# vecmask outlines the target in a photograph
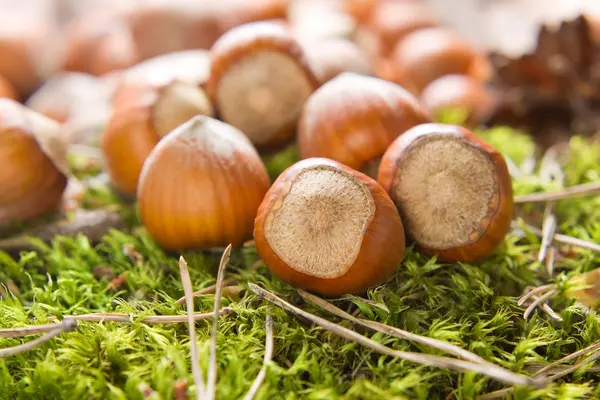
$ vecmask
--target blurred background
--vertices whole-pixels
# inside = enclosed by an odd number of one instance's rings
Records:
[[[110,114],[110,98],[123,77],[123,72],[144,61],[164,54],[196,49],[208,50],[223,33],[235,26],[259,20],[285,20],[302,43],[318,43],[310,52],[313,58],[326,58],[328,50],[323,51],[319,42],[324,39],[347,39],[358,45],[368,60],[370,73],[399,84],[410,90],[410,85],[394,63],[393,50],[405,35],[421,28],[444,25],[483,54],[494,51],[513,57],[534,49],[540,23],[555,24],[583,13],[590,18],[592,35],[600,42],[600,1],[592,0],[153,0],[0,0],[0,95],[11,97],[65,124],[66,129],[75,134],[92,131],[97,133]],[[185,61],[177,57],[137,68],[159,80],[186,77],[202,85],[206,81],[209,71],[208,54],[189,52]],[[353,56],[338,47],[343,65],[334,66],[339,70],[361,70],[350,66]]]

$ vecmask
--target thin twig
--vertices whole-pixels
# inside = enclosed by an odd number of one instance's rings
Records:
[[[395,350],[381,344],[358,333],[298,308],[280,298],[276,295],[250,282],[249,287],[253,292],[267,301],[298,316],[309,320],[313,323],[347,340],[355,342],[380,353],[388,356],[402,359],[424,365],[450,369],[458,372],[474,371],[511,385],[526,385],[540,387],[545,385],[545,380],[535,380],[525,376],[521,376],[510,373],[507,374],[504,370],[490,369],[482,365],[466,361],[440,356],[436,356],[425,354]]]
[[[22,337],[32,335],[40,334],[49,332],[61,327],[64,323],[52,323],[54,324],[49,324],[17,328],[3,329],[0,330],[0,338],[5,338]]]
[[[558,365],[563,364],[571,360],[579,357],[591,352],[595,352],[596,350],[600,349],[600,341],[599,341],[583,349],[579,350],[564,357],[552,363],[547,365],[536,372],[534,376],[538,376]]]
[[[548,249],[551,246],[553,238],[556,233],[557,226],[557,222],[556,217],[553,212],[554,207],[554,203],[548,203],[545,208],[544,217],[542,228],[542,238],[540,248],[538,255],[538,261],[543,262],[546,257]]]
[[[194,314],[193,310],[194,306],[193,298],[191,295],[192,291],[192,287],[186,260],[181,256],[179,261],[180,273],[186,299],[186,304],[188,315],[188,322],[191,352],[192,372],[197,394],[196,396],[197,400],[202,400],[205,393],[205,387],[200,364],[199,359],[198,347],[196,338]]]
[[[556,284],[548,284],[542,286],[536,287],[532,289],[523,295],[518,301],[517,305],[520,306],[524,304],[530,297],[539,293],[547,290],[556,288]]]
[[[529,318],[530,314],[534,311],[537,306],[545,302],[557,293],[557,289],[552,289],[532,302],[525,311],[523,315],[523,317],[525,320]]]
[[[207,382],[207,395],[209,400],[213,400],[215,398],[217,374],[217,347],[216,342],[218,327],[218,320],[217,316],[220,308],[221,300],[221,294],[223,287],[223,279],[228,261],[229,263],[231,248],[231,243],[225,250],[221,258],[218,270],[217,277],[215,298],[214,305],[214,313],[215,317],[213,321],[210,343],[210,358]],[[189,300],[193,302],[193,297]],[[189,295],[186,292],[186,297]]]
[[[555,146],[547,150],[541,162],[540,175],[541,179],[545,182],[557,182],[562,188],[564,185],[564,173],[559,162],[557,160],[558,152]],[[544,217],[542,229],[543,234],[540,249],[538,255],[538,261],[543,262],[546,258],[548,250],[552,243],[552,239],[556,232],[557,226],[557,222],[554,210],[555,202],[551,201],[546,204],[544,212]]]
[[[548,276],[548,278],[552,278],[554,275],[556,256],[556,250],[554,247],[550,246],[547,253],[546,258],[545,266],[546,268],[546,272]]]
[[[571,367],[557,373],[548,378],[550,381],[554,381],[562,377],[578,370],[582,367],[600,358],[600,350],[596,349],[586,358],[579,363],[575,364]]]
[[[266,331],[265,348],[265,352],[262,367],[250,388],[248,392],[244,398],[244,400],[253,400],[261,386],[265,378],[268,364],[272,358],[274,347],[274,340],[273,323],[272,318],[268,313],[266,317],[265,327]]]
[[[20,354],[33,349],[61,334],[67,332],[74,330],[77,326],[77,321],[63,321],[54,329],[48,332],[44,335],[36,339],[24,344],[4,349],[0,349],[0,358],[10,357],[15,355]]]
[[[541,305],[541,309],[549,315],[550,317],[559,322],[563,321],[562,317],[555,312],[547,303],[545,303]],[[535,301],[539,300],[537,296],[533,296],[531,299]]]
[[[579,197],[595,195],[600,193],[600,181],[596,181],[568,187],[560,190],[549,192],[534,193],[525,195],[515,196],[513,201],[516,203],[522,203],[541,202],[554,201],[574,198]]]
[[[355,317],[349,314],[327,301],[319,297],[302,290],[297,290],[301,297],[314,304],[339,317],[354,323],[394,337],[400,338],[427,345],[433,347],[471,362],[479,364],[489,364],[485,360],[474,354],[457,346],[446,342],[412,333],[401,329],[373,321]]]
[[[198,297],[209,294],[214,294],[216,290],[217,284],[212,285],[194,292],[193,293],[193,297]],[[231,278],[223,281],[221,286],[229,286],[237,283],[238,279],[236,278]],[[260,260],[252,265],[248,270],[253,271],[257,269],[262,265],[262,261]],[[176,304],[181,304],[185,303],[185,296],[177,300]]]
[[[600,253],[600,244],[573,237],[567,235],[559,234],[555,234],[552,241],[559,243],[566,244],[587,249]],[[525,224],[521,224],[515,221],[510,225],[514,228],[523,228],[529,231],[538,237],[542,237],[543,235],[542,231],[539,229],[530,225]]]
[[[65,316],[64,319],[83,321],[116,322],[133,322],[134,318],[130,314],[112,313],[94,313],[92,314],[85,314],[81,315]],[[183,323],[188,321],[189,317],[188,315],[161,315],[157,316],[148,316],[141,319],[140,322],[154,324],[160,324]],[[214,317],[214,312],[208,313],[197,313],[193,314],[194,321],[202,320],[212,318]],[[224,307],[219,310],[219,316],[228,314],[232,312],[232,309],[228,307]]]

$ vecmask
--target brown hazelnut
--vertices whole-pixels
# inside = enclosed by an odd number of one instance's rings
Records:
[[[210,58],[207,50],[199,49],[193,49],[168,53],[153,57],[131,67],[124,73],[123,80],[127,82],[136,80],[157,85],[163,85],[171,81],[176,80],[187,82],[202,87],[206,84],[210,71]]]
[[[112,15],[103,13],[98,15],[94,14],[87,14],[80,19],[73,22],[67,29],[67,36],[66,53],[64,57],[62,69],[66,71],[83,72],[98,76],[117,70],[128,68],[139,60],[138,50],[128,27],[123,20]]]
[[[298,129],[298,150],[301,158],[324,157],[334,160],[375,177],[380,158],[395,138],[415,125],[431,121],[428,114],[411,94],[398,85],[376,78],[350,73],[344,73],[325,84],[309,97],[303,110]]]
[[[376,34],[380,41],[379,50],[382,56],[386,57],[390,55],[397,43],[409,34],[420,29],[438,26],[438,22],[429,9],[422,2],[402,1],[382,1],[373,11],[367,20],[365,25]]]
[[[282,24],[267,22],[257,22],[243,25],[230,30],[217,41],[211,50],[211,74],[206,87],[221,119],[243,131],[259,149],[278,147],[292,141],[303,104],[310,94],[319,86],[319,82],[312,70],[301,46]]]
[[[326,39],[324,40],[317,40],[305,43],[303,47],[313,70],[318,78],[323,83],[330,80],[344,72],[351,72],[364,75],[371,75],[373,71],[366,55],[358,46],[349,40],[341,39]]]
[[[381,186],[371,178],[337,162],[327,159],[313,158],[298,162],[282,173],[269,190],[259,208],[255,223],[254,236],[258,253],[274,275],[295,286],[329,296],[364,292],[370,287],[381,283],[396,271],[404,256],[405,242],[402,222],[392,202]]]
[[[430,83],[444,75],[457,74],[468,74],[473,67],[473,63],[478,61],[480,56],[468,42],[450,30],[436,27],[421,29],[407,35],[395,48],[391,58],[394,64],[403,69],[420,92]]]
[[[135,195],[140,172],[145,161],[152,150],[161,139],[177,127],[197,115],[213,115],[212,106],[204,92],[196,86],[184,82],[174,81],[163,85],[157,85],[141,82],[132,82],[124,84],[119,90],[114,101],[114,112],[101,138],[101,145],[105,160],[105,167],[113,185],[122,193],[126,195]]]
[[[62,196],[67,184],[68,169],[66,159],[67,142],[61,133],[58,123],[28,109],[20,104],[7,98],[0,98],[0,155],[3,165],[0,169],[0,227],[4,228],[14,223],[29,220],[57,210],[61,204]]]
[[[463,109],[467,115],[466,123],[472,126],[484,121],[491,115],[495,105],[495,98],[491,90],[481,81],[465,75],[445,75],[429,84],[423,91],[421,95],[421,103],[434,115],[444,110],[451,109]]]
[[[398,208],[406,229],[407,236],[416,242],[417,249],[425,254],[436,255],[443,261],[456,262],[472,262],[487,256],[502,242],[512,220],[513,200],[512,183],[505,160],[498,151],[466,129],[458,126],[432,123],[419,125],[400,135],[387,150],[382,159],[377,180],[388,193]]]
[[[237,246],[251,238],[254,220],[258,207],[269,186],[269,179],[265,168],[256,150],[242,132],[227,124],[205,116],[197,116],[177,128],[163,139],[152,151],[145,163],[140,177],[137,195],[141,220],[154,239],[165,248],[171,250],[196,249],[232,245]]]

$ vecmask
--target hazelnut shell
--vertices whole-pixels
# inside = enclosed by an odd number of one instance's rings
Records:
[[[429,114],[420,105],[414,96],[399,86],[377,78],[364,76],[352,73],[343,73],[324,85],[311,95],[304,106],[298,129],[298,150],[301,158],[326,157],[358,170],[362,170],[370,161],[380,158],[396,137],[413,126],[431,121]]]
[[[417,242],[417,249],[424,254],[437,255],[442,260],[452,262],[458,261],[467,262],[477,261],[491,254],[503,240],[510,226],[513,210],[513,196],[512,183],[505,159],[497,150],[468,130],[462,127],[451,125],[430,123],[417,126],[399,136],[389,147],[382,159],[377,180],[398,206],[394,187],[397,177],[399,165],[411,151],[411,147],[418,143],[420,139],[425,138],[430,135],[448,135],[460,137],[473,147],[485,153],[495,170],[496,192],[493,196],[490,204],[494,204],[493,211],[480,221],[480,228],[484,231],[481,235],[465,245],[442,249],[431,248]],[[405,218],[405,223],[407,227],[407,236],[411,239],[410,224]],[[432,224],[437,223],[432,217]],[[436,162],[432,158],[431,162]]]
[[[205,116],[197,116],[177,128],[163,139],[152,151],[145,163],[141,174],[137,193],[141,220],[154,239],[167,250],[197,249],[231,245],[236,246],[251,238],[254,219],[261,201],[269,187],[269,179],[265,168],[256,150],[242,132],[227,124]]]
[[[417,89],[421,91],[430,83],[444,75],[455,74],[468,74],[473,68],[473,63],[477,61],[480,56],[470,44],[455,33],[445,28],[434,27],[421,29],[411,33],[398,43],[393,52],[391,58],[394,64],[405,71]]]
[[[55,122],[29,110],[12,100],[4,98],[0,100],[0,158],[3,162],[3,166],[0,170],[0,185],[3,189],[0,198],[0,226],[28,220],[57,210],[61,204],[62,196],[67,184],[66,143],[61,136],[59,125]]]
[[[169,129],[160,129],[164,125],[174,127],[186,121],[193,115],[212,115],[213,111],[207,97],[204,103],[190,105],[185,98],[180,102],[169,100],[172,105],[167,108],[173,111],[182,111],[181,115],[175,112],[162,117],[159,105],[171,85],[180,84],[177,80],[164,85],[155,85],[147,82],[135,81],[126,83],[119,89],[114,100],[114,112],[108,124],[101,137],[101,146],[105,160],[105,167],[115,188],[126,196],[132,196],[136,193],[138,179],[144,163],[152,150]],[[198,96],[205,96],[200,88],[182,83],[198,91]]]
[[[210,77],[206,86],[207,92],[216,108],[217,113],[225,122],[229,122],[221,113],[218,92],[221,79],[228,73],[231,68],[244,59],[263,52],[274,52],[290,58],[299,68],[313,91],[319,87],[320,83],[312,69],[301,45],[282,24],[270,22],[259,22],[240,26],[231,30],[221,37],[211,49],[211,68]],[[273,132],[268,132],[269,138],[259,143],[253,141],[260,150],[277,148],[290,142],[295,134],[297,121],[292,119],[289,123],[275,128]],[[235,126],[249,135],[248,129],[242,126]]]
[[[394,205],[387,194],[377,182],[363,174],[337,162],[321,158],[311,158],[296,163],[282,173],[268,191],[261,204],[255,222],[254,235],[257,251],[272,273],[284,281],[297,287],[329,296],[338,296],[349,293],[362,293],[372,286],[380,284],[396,271],[404,255],[405,240],[402,222]],[[352,264],[342,276],[329,279],[309,275],[289,266],[274,251],[266,238],[265,225],[267,218],[281,206],[290,190],[296,176],[305,169],[323,165],[344,171],[358,181],[365,185],[373,198],[375,211],[371,221],[363,234],[359,251]]]

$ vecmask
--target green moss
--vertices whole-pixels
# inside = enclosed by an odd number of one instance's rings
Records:
[[[173,382],[183,378],[192,386],[188,332],[185,324],[153,325],[142,323],[139,317],[158,314],[184,314],[185,308],[174,303],[183,293],[178,271],[177,254],[165,254],[140,227],[128,232],[112,231],[99,245],[92,246],[85,237],[58,238],[50,245],[39,243],[35,252],[23,252],[17,261],[0,252],[0,281],[5,294],[0,301],[0,328],[42,324],[67,315],[95,312],[122,312],[134,315],[132,324],[82,322],[77,329],[24,354],[0,360],[0,399],[49,399],[64,398],[141,399],[140,384],[145,383],[165,399],[173,399]],[[384,285],[371,289],[364,299],[352,296],[335,304],[359,310],[365,317],[457,344],[511,370],[526,373],[532,364],[545,364],[600,340],[600,320],[595,310],[587,314],[558,296],[552,303],[565,320],[558,324],[537,313],[527,322],[515,302],[526,286],[544,283],[540,263],[534,262],[539,244],[538,238],[510,233],[495,254],[479,265],[444,264],[410,250],[397,273]],[[235,312],[221,319],[218,337],[218,399],[236,399],[244,395],[261,367],[265,341],[264,320],[268,312],[275,322],[275,355],[257,399],[470,399],[503,386],[483,376],[420,366],[380,355],[295,318],[245,292],[239,301],[223,300]],[[600,242],[599,198],[587,198],[559,203],[557,210],[564,233]],[[599,398],[598,376],[583,369],[542,390],[518,388],[513,395],[517,399],[570,399]],[[318,314],[320,310],[303,302],[292,288],[272,277],[264,266],[252,272],[247,269],[258,259],[254,247],[234,250],[227,276],[264,286]],[[568,184],[600,179],[600,148],[574,137],[565,170]],[[518,164],[530,153],[530,140],[519,133],[503,128],[480,133]],[[185,252],[195,290],[213,284],[220,253],[216,252]],[[586,250],[576,249],[557,260],[558,280],[599,266],[600,257]],[[363,332],[370,337],[393,348],[439,354],[426,347],[371,332]],[[201,360],[206,372],[209,352],[210,321],[197,322]],[[111,267],[115,276],[127,271],[126,283],[116,290],[108,287],[110,279],[94,277],[96,266]],[[268,161],[270,174],[274,177],[297,157],[292,148]],[[527,193],[545,188],[536,177],[524,177],[514,182],[515,193]],[[91,204],[116,202],[112,192],[97,188],[86,197]],[[196,311],[210,312],[215,296],[208,295],[196,300]],[[0,348],[16,345],[31,339],[0,339]],[[122,249],[131,245],[144,259],[129,258]],[[132,225],[140,225],[133,216]]]

